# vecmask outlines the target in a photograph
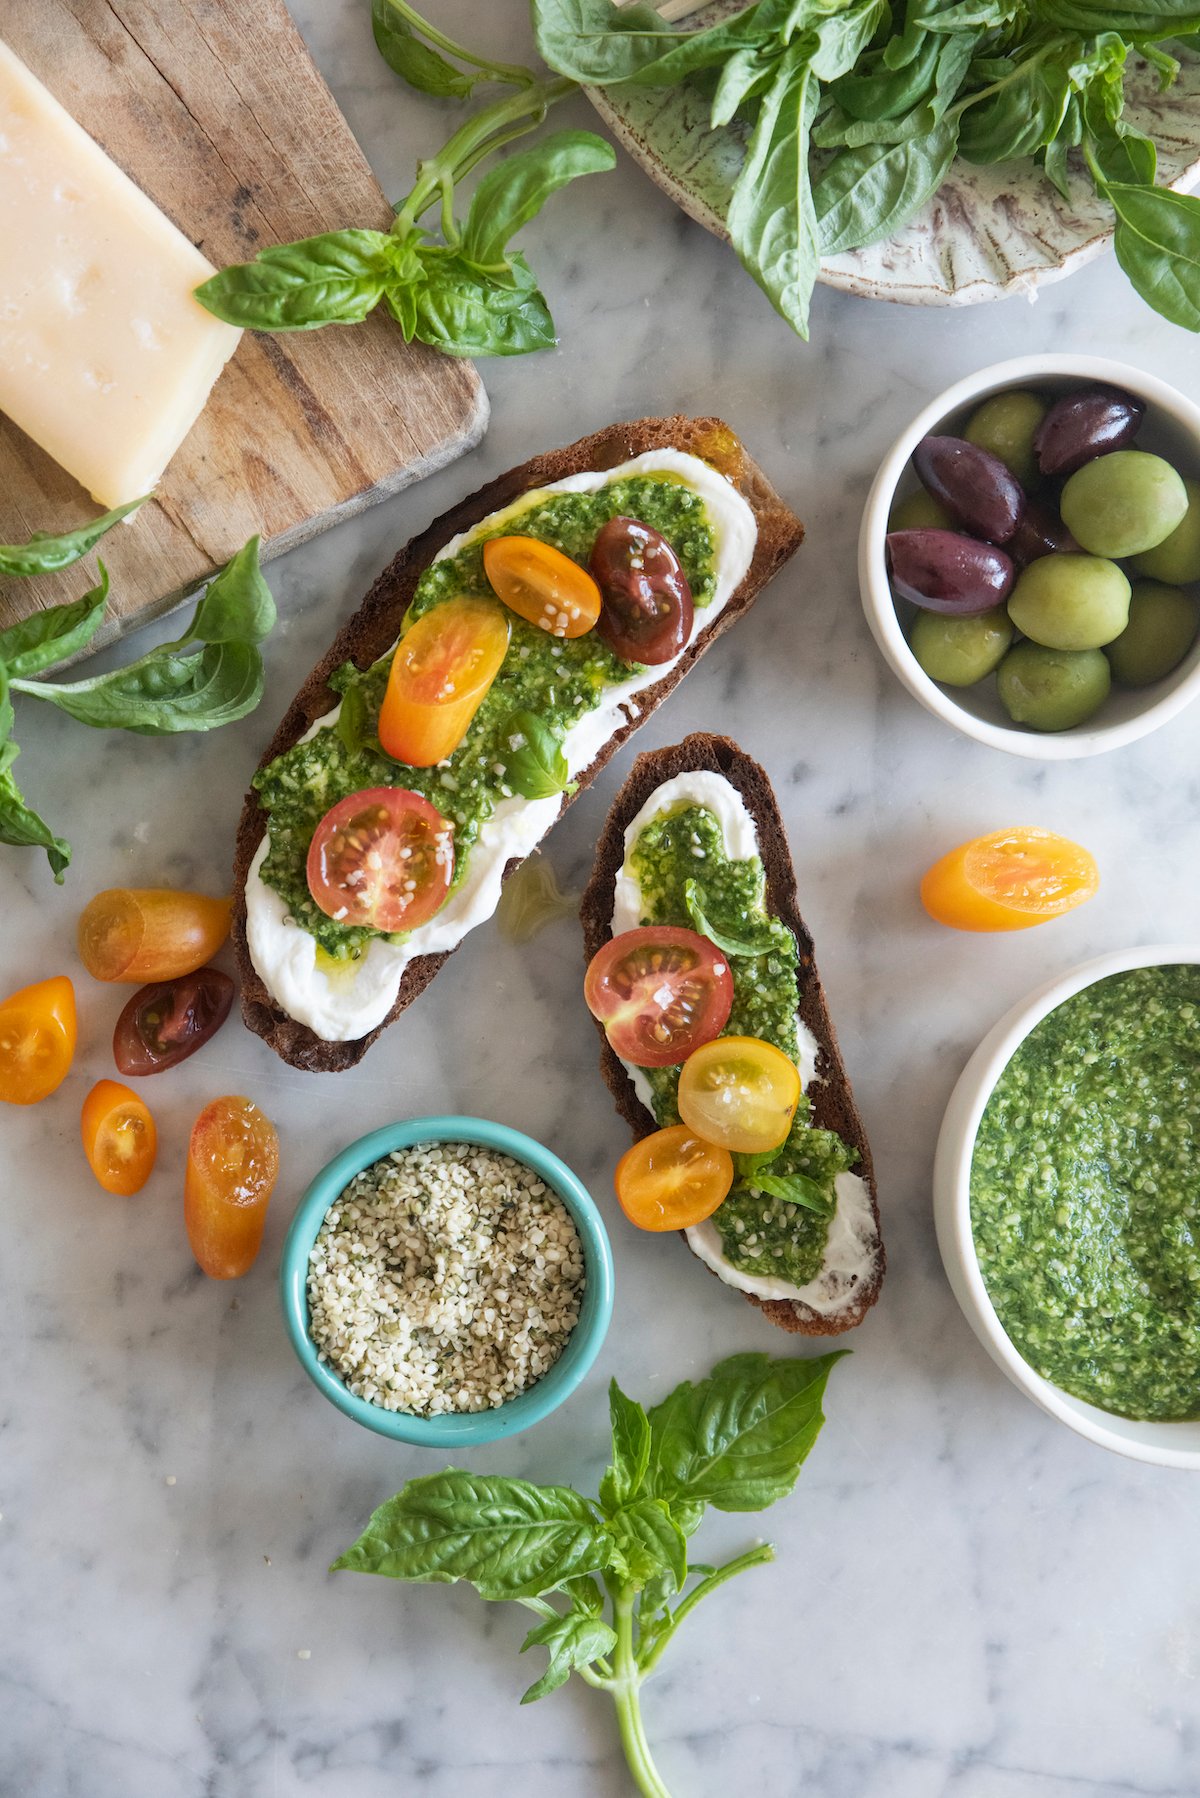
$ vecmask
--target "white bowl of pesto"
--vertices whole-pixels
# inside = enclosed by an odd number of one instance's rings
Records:
[[[1045,1411],[1094,1443],[1137,1460],[1200,1470],[1200,1185],[1195,1176],[1200,1146],[1200,943],[1116,951],[1055,978],[1016,1006],[984,1037],[954,1089],[939,1136],[934,1173],[934,1210],[939,1247],[951,1288],[977,1337],[1001,1370]]]

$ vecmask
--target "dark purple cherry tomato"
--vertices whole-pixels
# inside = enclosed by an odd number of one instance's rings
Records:
[[[927,436],[917,445],[912,461],[926,490],[946,507],[967,531],[992,543],[1005,543],[1015,533],[1025,510],[1025,493],[1013,474],[998,457],[981,446],[952,436]]]
[[[1048,411],[1035,434],[1034,449],[1041,472],[1046,476],[1068,475],[1092,459],[1127,446],[1135,438],[1146,413],[1145,403],[1127,392],[1113,387],[1095,386],[1063,395]]]
[[[920,528],[890,533],[886,538],[887,556],[893,586],[897,594],[927,611],[969,617],[990,610],[1006,599],[1015,579],[1014,563],[1004,551],[966,535],[942,529]]]
[[[113,1049],[117,1069],[126,1076],[145,1076],[173,1067],[194,1053],[215,1034],[229,1015],[236,987],[227,975],[208,966],[174,980],[147,985],[134,994],[121,1013],[114,1032]]]
[[[1021,569],[1033,561],[1052,553],[1080,553],[1079,546],[1053,507],[1035,499],[1030,499],[1020,525],[1006,546],[1007,552]]]
[[[690,587],[680,561],[668,542],[657,531],[635,519],[618,515],[605,524],[594,542],[589,567],[604,599],[596,630],[618,657],[627,662],[656,665],[671,661],[681,652],[690,637],[694,613]]]

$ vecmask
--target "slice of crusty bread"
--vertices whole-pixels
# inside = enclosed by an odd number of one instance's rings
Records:
[[[365,670],[393,646],[421,575],[446,543],[525,493],[576,473],[607,470],[650,450],[674,448],[701,456],[728,475],[753,508],[759,529],[754,555],[747,575],[724,608],[662,679],[636,695],[633,715],[578,778],[578,791],[584,788],[720,634],[749,608],[761,589],[796,550],[803,538],[803,527],[726,425],[717,419],[674,416],[616,424],[564,448],[538,456],[490,482],[443,515],[403,549],[380,576],[293,701],[262,758],[261,767],[294,745],[316,719],[329,712],[338,701],[328,684],[330,674],[348,660]],[[245,889],[247,873],[269,824],[254,790],[247,794],[238,830],[234,871],[233,937],[242,984],[242,1007],[245,1023],[291,1065],[310,1071],[340,1071],[357,1063],[381,1031],[423,991],[446,960],[445,953],[417,957],[406,967],[395,1005],[383,1025],[357,1040],[328,1043],[277,1007],[253,965],[247,947]]]
[[[813,957],[813,943],[798,909],[795,876],[777,802],[764,769],[727,737],[697,732],[675,746],[639,755],[612,808],[598,846],[593,872],[580,906],[587,962],[610,939],[615,880],[624,859],[624,832],[656,790],[679,773],[706,769],[723,775],[737,789],[754,821],[766,877],[768,910],[790,928],[798,944],[798,1015],[819,1043],[817,1078],[808,1089],[814,1125],[834,1131],[858,1150],[861,1158],[855,1170],[868,1184],[877,1237],[879,1232],[877,1193],[870,1150],[842,1060]],[[743,1294],[773,1322],[788,1331],[817,1336],[838,1334],[857,1325],[877,1298],[886,1266],[881,1236],[871,1277],[858,1285],[835,1313],[823,1314],[798,1301],[762,1299]],[[619,1110],[639,1140],[659,1127],[638,1099],[628,1074],[609,1044],[599,1022],[602,1072]]]

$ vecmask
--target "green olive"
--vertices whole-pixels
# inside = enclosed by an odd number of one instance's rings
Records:
[[[1130,583],[1116,563],[1096,556],[1062,552],[1038,558],[1022,571],[1007,602],[1010,617],[1018,629],[1037,644],[1053,649],[1079,651],[1099,648],[1121,634],[1128,620]]]
[[[1010,645],[1014,632],[1006,608],[1002,605],[987,612],[973,616],[956,616],[923,611],[917,612],[910,638],[910,646],[921,668],[934,680],[950,686],[970,686],[983,679],[996,669]]]
[[[1061,518],[1083,550],[1097,556],[1116,558],[1139,555],[1162,544],[1183,520],[1188,509],[1188,494],[1181,476],[1162,458],[1139,450],[1119,450],[1095,458],[1071,474],[1063,490],[1060,504]]]
[[[1184,585],[1200,580],[1200,481],[1185,479],[1184,484],[1188,498],[1188,509],[1182,521],[1160,544],[1135,558],[1138,572],[1154,580],[1176,585]]]
[[[889,518],[889,531],[926,528],[957,529],[949,513],[934,497],[923,490],[918,490],[894,505]]]
[[[970,417],[963,433],[967,440],[988,450],[1000,458],[1025,488],[1033,485],[1038,479],[1038,469],[1033,446],[1036,433],[1049,408],[1047,400],[1031,391],[1015,389],[995,394],[983,402]]]
[[[1126,686],[1142,687],[1161,679],[1179,664],[1195,640],[1199,618],[1195,600],[1176,586],[1141,580],[1133,584],[1127,627],[1106,649],[1114,678]]]
[[[1049,732],[1065,730],[1087,721],[1102,705],[1110,690],[1111,676],[1108,660],[1101,649],[1073,651],[1055,650],[1024,640],[1011,649],[998,669],[997,684],[1000,699],[1012,720],[1036,730]]]

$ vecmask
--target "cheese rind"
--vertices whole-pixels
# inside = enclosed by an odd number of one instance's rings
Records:
[[[204,311],[192,290],[215,272],[210,263],[87,134],[6,44],[0,45],[0,409],[108,508],[148,493],[192,426],[241,333]]]

